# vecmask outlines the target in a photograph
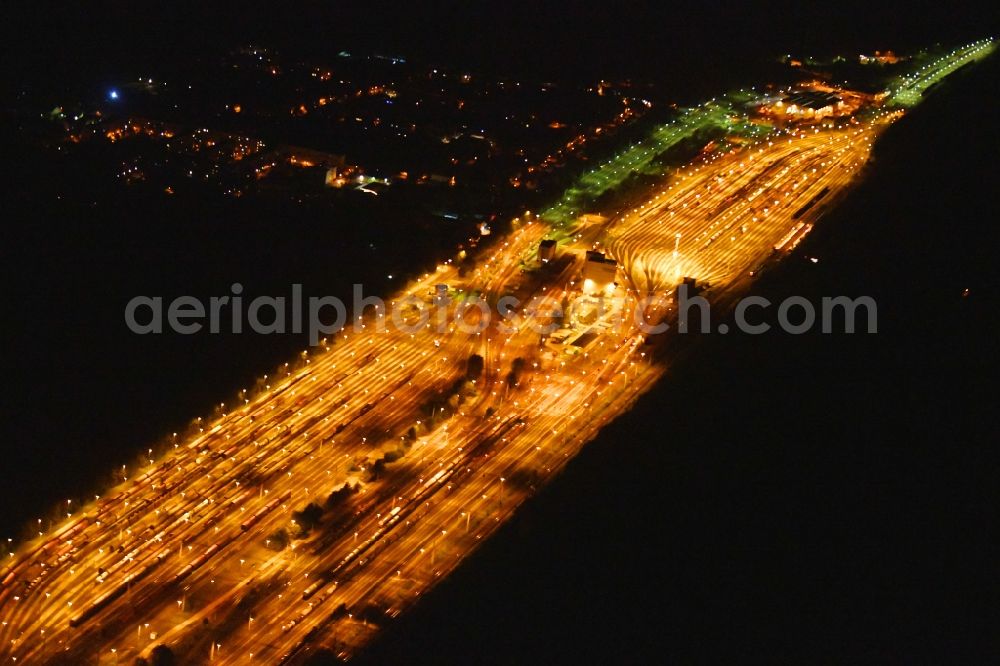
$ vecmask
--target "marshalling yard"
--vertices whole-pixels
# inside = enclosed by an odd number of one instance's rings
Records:
[[[739,287],[765,262],[781,259],[858,178],[879,135],[905,112],[900,104],[865,108],[848,117],[787,126],[755,142],[700,155],[668,176],[647,200],[602,223],[565,226],[528,213],[462,278],[448,263],[406,286],[389,303],[430,302],[438,284],[455,293],[477,293],[491,307],[506,294],[524,303],[511,317],[476,330],[462,323],[462,299],[450,300],[449,324],[439,328],[435,315],[420,331],[405,331],[373,311],[264,380],[259,390],[245,390],[239,403],[221,405],[218,418],[202,420],[142,466],[122,469],[122,482],[84,507],[66,504],[62,523],[39,526],[38,537],[13,549],[0,568],[0,660],[11,663],[128,663],[162,643],[187,663],[297,663],[322,646],[347,659],[471,553],[610,421],[670,370],[670,333],[650,339],[636,323],[635,308],[649,321],[675,321],[674,287],[686,277],[708,286],[705,296]],[[584,253],[596,248],[618,262],[617,284],[608,295],[616,322],[591,326],[585,347],[553,344],[538,332],[562,303],[582,300]],[[979,42],[952,53],[932,70],[900,84],[901,96],[992,50],[992,42]],[[538,245],[558,230],[557,260],[539,268]],[[302,510],[313,502],[320,508],[313,525],[301,525]],[[473,354],[484,359],[481,373],[468,370]]]

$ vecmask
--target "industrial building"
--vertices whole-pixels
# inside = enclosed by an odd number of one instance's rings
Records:
[[[804,90],[795,92],[780,100],[771,107],[772,112],[776,114],[809,119],[819,119],[842,113],[845,109],[844,101],[840,96],[832,92],[813,90]]]
[[[545,239],[540,242],[538,252],[539,262],[546,263],[552,260],[555,256],[555,252],[557,243],[555,239]]]
[[[586,259],[583,270],[583,293],[590,294],[609,293],[613,291],[616,285],[617,264],[614,260],[607,257],[601,252],[591,250],[586,252]]]

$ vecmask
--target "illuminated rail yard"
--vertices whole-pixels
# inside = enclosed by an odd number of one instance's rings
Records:
[[[11,547],[0,568],[0,659],[7,663],[130,663],[163,643],[192,663],[299,663],[321,645],[348,659],[452,570],[605,426],[669,371],[672,334],[648,337],[638,325],[635,308],[648,320],[676,323],[675,287],[686,278],[705,286],[708,300],[727,303],[765,263],[780,260],[859,177],[879,136],[936,80],[993,50],[989,39],[950,52],[898,81],[885,99],[866,103],[854,113],[762,130],[710,104],[691,110],[647,141],[588,173],[546,211],[523,214],[467,275],[446,262],[393,295],[392,304],[418,300],[433,311],[437,285],[448,285],[452,320],[465,316],[462,296],[475,293],[491,305],[507,294],[525,303],[508,322],[493,321],[476,333],[454,320],[442,333],[431,323],[415,334],[385,323],[383,315],[365,312],[358,327],[331,335],[236,403],[220,405],[221,415],[173,438],[172,447],[137,467],[122,467],[120,483],[85,506],[66,503],[61,523],[38,525],[37,538]],[[659,182],[643,201],[610,218],[581,219],[588,189],[610,190],[659,151],[699,127],[728,125],[738,125],[744,138],[721,149],[704,151]],[[586,251],[597,249],[618,262],[617,284],[603,296],[615,317],[585,322],[560,322],[565,335],[540,336],[536,328],[564,303],[584,307],[592,301],[582,279]],[[546,238],[559,239],[553,259],[540,268],[537,247]]]

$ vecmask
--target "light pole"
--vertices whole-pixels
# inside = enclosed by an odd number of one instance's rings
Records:
[[[441,536],[436,538],[434,544],[432,544],[431,561],[432,566],[435,561],[436,552],[438,547],[440,544],[440,539],[446,534],[446,530],[442,529],[441,532]]]
[[[675,245],[673,253],[673,258],[675,265],[675,270],[677,274],[679,278],[680,270],[678,259],[679,251],[679,241],[681,237],[681,233],[679,231],[675,236]]]

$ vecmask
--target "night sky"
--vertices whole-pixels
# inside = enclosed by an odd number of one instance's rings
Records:
[[[680,72],[717,79],[739,60],[789,52],[819,54],[893,48],[903,50],[933,42],[951,43],[987,35],[998,20],[992,7],[975,3],[930,3],[916,8],[910,3],[827,2],[713,3],[688,2],[548,3],[522,2],[488,3],[343,3],[307,2],[293,9],[283,3],[242,2],[208,7],[203,3],[137,6],[126,2],[103,2],[53,9],[43,3],[24,7],[5,23],[8,72],[18,79],[85,83],[80,76],[120,76],[123,68],[178,64],[251,41],[292,52],[330,54],[345,48],[369,51],[388,51],[458,67],[465,63],[481,71],[491,69],[509,74],[569,77],[598,75],[683,81]]]

